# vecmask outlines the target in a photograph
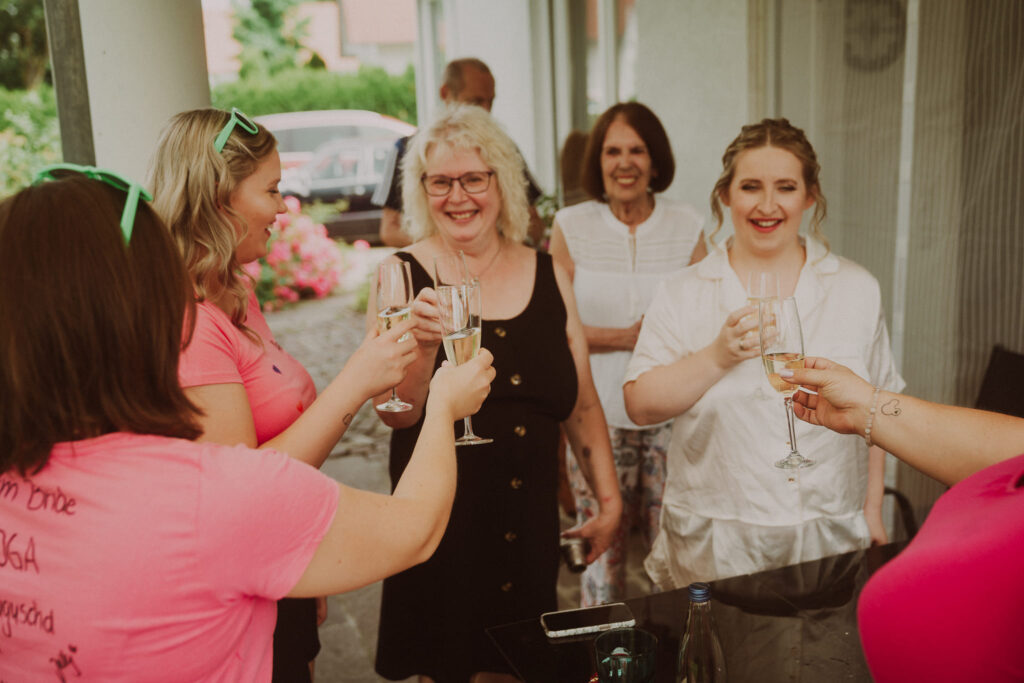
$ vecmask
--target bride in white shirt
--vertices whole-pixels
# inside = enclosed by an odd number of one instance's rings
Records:
[[[756,309],[746,304],[748,274],[767,270],[779,274],[780,295],[796,297],[808,353],[836,358],[872,383],[897,392],[904,384],[894,368],[877,280],[863,268],[830,252],[819,227],[826,211],[815,152],[801,130],[784,119],[768,119],[745,127],[723,154],[723,170],[710,199],[719,230],[723,219],[722,204],[729,208],[735,234],[700,263],[662,282],[648,311],[625,378],[626,411],[637,424],[652,424],[674,417],[660,532],[644,567],[662,589],[743,574],[857,549],[887,540],[881,520],[884,453],[860,439],[797,426],[800,451],[818,464],[802,471],[773,468],[786,447],[788,432],[780,395],[767,389],[759,356]],[[798,235],[803,213],[814,206],[809,237]]]

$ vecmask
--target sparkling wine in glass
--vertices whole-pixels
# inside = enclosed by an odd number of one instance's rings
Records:
[[[376,296],[378,332],[382,335],[394,326],[410,317],[413,298],[410,264],[404,261],[399,262],[386,262],[379,265]],[[375,407],[383,412],[404,412],[412,409],[413,405],[400,399],[393,386],[390,399]],[[409,338],[409,333],[405,333],[398,341],[404,341]]]
[[[442,253],[434,258],[434,283],[437,296],[443,336],[443,345],[448,362],[458,365],[475,357],[480,349],[482,301],[479,281],[471,277],[462,251]],[[456,446],[492,443],[492,439],[479,437],[473,432],[471,418],[467,416],[464,420],[464,435],[456,440]]]
[[[778,375],[780,369],[804,368],[804,351],[801,325],[795,299],[774,297],[759,300],[759,332],[762,361],[768,380],[772,387],[784,397],[791,452],[783,459],[775,463],[776,468],[789,469],[810,467],[814,462],[803,457],[798,451],[796,440],[792,397],[797,389],[796,385],[788,383]]]

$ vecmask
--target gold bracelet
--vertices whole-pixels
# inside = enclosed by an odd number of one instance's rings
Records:
[[[865,429],[864,438],[869,448],[873,446],[871,439],[871,432],[874,418],[876,411],[881,388],[880,386],[875,386],[873,394],[872,403]]]

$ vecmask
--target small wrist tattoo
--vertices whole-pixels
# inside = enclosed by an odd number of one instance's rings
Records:
[[[883,415],[892,416],[899,416],[902,411],[900,404],[899,399],[894,398],[882,405],[880,410]]]
[[[347,413],[343,418],[343,423],[347,426],[349,426],[353,420],[355,416],[351,413]]]

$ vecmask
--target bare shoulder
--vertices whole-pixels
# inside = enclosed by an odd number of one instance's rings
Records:
[[[566,291],[571,293],[573,289],[572,279],[568,271],[558,259],[553,259],[553,268],[556,280],[558,284],[560,291],[562,291],[564,298]]]
[[[506,241],[503,247],[505,254],[503,259],[505,267],[511,269],[515,274],[515,279],[520,279],[525,283],[533,283],[537,260],[536,250],[521,243]]]

